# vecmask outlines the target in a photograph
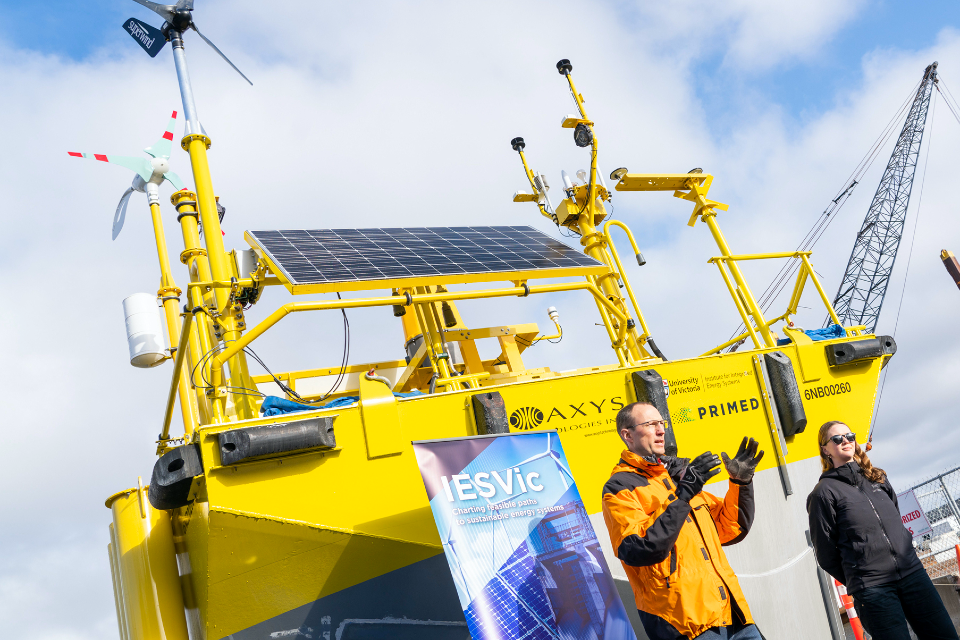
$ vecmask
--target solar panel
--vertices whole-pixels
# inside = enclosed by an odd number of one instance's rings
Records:
[[[608,269],[605,265],[529,226],[486,226],[482,227],[451,227],[246,231],[246,239],[251,246],[262,251],[271,269],[293,293],[304,293],[401,287],[417,285],[519,280],[605,273]]]

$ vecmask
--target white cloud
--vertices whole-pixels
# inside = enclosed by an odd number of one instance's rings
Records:
[[[683,0],[677,2],[636,2],[631,13],[638,32],[646,39],[658,43],[670,55],[678,55],[687,59],[698,59],[706,55],[720,55],[724,66],[732,69],[750,71],[766,71],[778,65],[813,59],[819,55],[819,49],[861,12],[867,4],[867,0],[852,0],[845,2],[816,0],[800,3],[778,0],[737,0],[708,3]]]
[[[708,105],[700,104],[688,69],[691,39],[722,47],[729,64],[750,68],[790,63],[825,42],[862,5],[809,4],[806,13],[762,4],[692,5],[686,13],[644,9],[640,26],[620,9],[592,7],[586,22],[582,3],[489,4],[465,8],[447,3],[358,5],[346,3],[278,5],[265,14],[257,2],[206,3],[197,14],[199,26],[255,81],[251,89],[196,38],[187,35],[201,118],[215,143],[210,155],[215,185],[228,208],[226,244],[240,247],[243,229],[289,226],[400,226],[452,224],[532,224],[553,233],[532,207],[509,202],[525,181],[508,140],[522,134],[532,164],[559,184],[559,170],[584,168],[588,159],[556,125],[573,107],[553,64],[569,57],[601,144],[602,168],[674,172],[701,166],[717,176],[711,195],[732,205],[720,221],[735,251],[790,250],[833,195],[928,62],[937,57],[946,71],[960,58],[960,37],[947,30],[929,51],[884,51],[865,57],[862,83],[817,119],[797,126],[775,105],[762,103],[719,142]],[[150,473],[169,370],[132,371],[127,363],[120,300],[131,292],[153,290],[159,278],[142,195],[134,198],[122,236],[109,241],[112,210],[132,176],[122,169],[67,157],[68,150],[133,154],[159,137],[169,111],[180,106],[168,51],[151,61],[132,45],[122,53],[102,51],[81,63],[0,48],[0,111],[6,115],[7,154],[0,155],[5,303],[0,308],[6,430],[0,453],[1,510],[11,515],[0,529],[0,544],[14,555],[0,564],[0,624],[5,637],[83,640],[115,634],[105,550],[108,515],[103,498]],[[948,183],[958,131],[940,108],[899,335],[900,351],[890,367],[874,458],[902,484],[947,464],[956,438],[946,428],[955,408],[956,341],[947,328],[960,311],[960,299],[935,256],[941,247],[960,247]],[[628,269],[658,343],[670,358],[691,357],[726,339],[737,323],[736,314],[708,257],[717,253],[704,226],[685,227],[690,208],[674,199],[617,195],[615,213],[633,227],[649,264]],[[475,324],[533,320],[545,327],[547,304],[560,307],[568,340],[530,351],[530,363],[563,369],[595,362],[607,339],[578,296],[516,301],[506,314],[476,305],[463,305]],[[338,362],[342,337],[337,316],[292,317],[255,347],[277,369]],[[881,170],[875,167],[819,248],[814,261],[832,294]],[[401,356],[401,331],[389,312],[351,313],[354,335],[377,333],[383,341],[353,340],[355,362]],[[758,291],[772,272],[768,265],[751,265],[746,274]],[[166,206],[166,234],[172,249],[180,245],[172,209]],[[881,328],[892,327],[891,314],[901,285],[893,282]],[[250,315],[256,321],[284,295],[270,293]],[[938,453],[915,459],[902,455],[936,441]],[[188,177],[186,157],[177,150],[173,169]],[[285,330],[310,336],[292,349]],[[821,313],[802,321],[816,326]]]

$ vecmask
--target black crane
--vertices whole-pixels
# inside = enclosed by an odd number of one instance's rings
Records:
[[[856,238],[848,264],[833,304],[842,326],[864,325],[868,334],[874,332],[894,265],[904,226],[931,96],[937,80],[937,61],[926,68],[903,127],[872,202]]]

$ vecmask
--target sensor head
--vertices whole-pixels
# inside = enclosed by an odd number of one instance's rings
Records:
[[[572,72],[572,65],[568,59],[562,59],[556,65],[559,73],[565,76]]]
[[[592,132],[588,126],[580,122],[576,127],[574,131],[574,141],[578,147],[587,147],[591,145],[594,139]]]
[[[611,172],[610,177],[611,180],[619,182],[622,178],[622,177],[628,173],[627,168],[621,167]]]
[[[511,145],[513,149],[518,152],[522,151],[525,147],[525,143],[523,137],[516,137],[511,140]]]

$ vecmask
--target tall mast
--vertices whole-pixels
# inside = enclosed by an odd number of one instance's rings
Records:
[[[895,147],[857,237],[833,306],[843,326],[864,325],[867,333],[874,333],[893,269],[905,222],[925,124],[933,88],[937,80],[937,61],[927,67]]]

